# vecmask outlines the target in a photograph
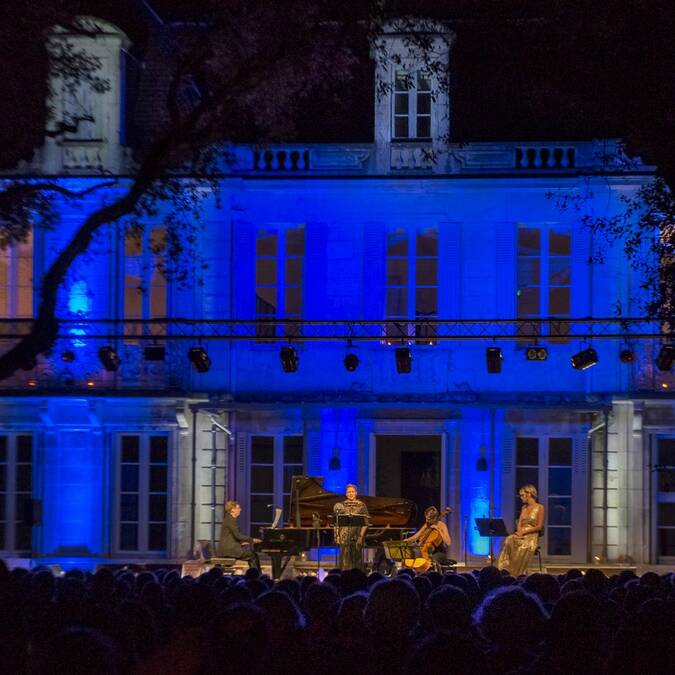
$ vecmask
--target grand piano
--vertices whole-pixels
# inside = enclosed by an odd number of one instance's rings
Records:
[[[324,490],[323,477],[295,476],[291,480],[291,499],[287,527],[261,528],[262,543],[257,546],[258,551],[270,555],[273,579],[279,578],[291,558],[311,549],[334,547],[333,508],[336,502],[344,500],[344,495]],[[371,496],[358,496],[366,505],[370,515],[368,531],[365,538],[364,547],[375,547],[386,541],[405,539],[410,531],[409,523],[414,519],[417,507],[414,502],[406,499]]]

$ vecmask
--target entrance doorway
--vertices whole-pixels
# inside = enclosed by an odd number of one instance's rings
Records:
[[[416,503],[418,508],[414,523],[417,528],[424,523],[424,510],[429,506],[434,505],[440,509],[441,495],[441,453],[442,441],[440,435],[384,435],[376,434],[376,494],[379,496],[407,498]]]

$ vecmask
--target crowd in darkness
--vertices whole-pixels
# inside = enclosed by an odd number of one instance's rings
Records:
[[[218,673],[396,674],[458,673],[550,675],[575,674],[661,675],[672,671],[675,660],[675,574],[646,573],[639,577],[627,570],[608,578],[600,570],[570,571],[563,575],[535,574],[515,579],[490,566],[476,572],[417,574],[403,570],[394,579],[355,570],[332,571],[321,581],[312,576],[274,581],[252,569],[243,576],[228,576],[217,567],[195,579],[171,570],[133,572],[103,568],[92,574],[73,570],[57,578],[49,569],[9,570],[0,562],[0,671],[10,673],[116,675],[122,673],[174,675],[206,675]]]

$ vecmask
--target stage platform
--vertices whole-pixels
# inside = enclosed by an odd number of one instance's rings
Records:
[[[46,560],[26,558],[9,558],[4,558],[5,563],[10,569],[18,567],[26,569],[30,569],[40,566],[50,567],[56,574],[65,570],[75,568],[92,571],[105,567],[112,570],[127,569],[136,572],[147,570],[152,571],[160,569],[178,570],[183,575],[197,576],[213,567],[212,563],[181,559],[146,559],[86,560],[78,561],[71,558],[66,561],[55,559]],[[596,564],[588,563],[561,564],[542,562],[542,572],[556,575],[563,574],[571,569],[577,569],[583,572],[590,569],[598,569],[609,577],[625,570],[630,570],[639,576],[649,571],[654,572],[660,575],[675,571],[673,565],[635,564],[631,565],[614,563]],[[290,562],[285,571],[284,577],[300,576],[310,574],[323,576],[336,566],[333,556],[319,561],[298,557]],[[454,569],[458,572],[478,570],[487,565],[487,561],[469,561],[466,565],[462,562],[458,562]],[[235,561],[231,567],[236,575],[243,575],[249,567],[244,561]],[[271,565],[263,557],[262,564],[262,573],[271,574]],[[528,573],[540,572],[536,563],[530,566]]]

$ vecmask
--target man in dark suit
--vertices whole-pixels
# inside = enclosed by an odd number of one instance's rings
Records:
[[[259,558],[253,547],[255,543],[260,543],[260,540],[249,537],[243,534],[240,530],[236,521],[242,510],[240,505],[237,501],[227,500],[224,506],[224,516],[221,528],[219,544],[217,549],[219,557],[229,557],[248,561],[248,566],[260,570],[260,563]]]

